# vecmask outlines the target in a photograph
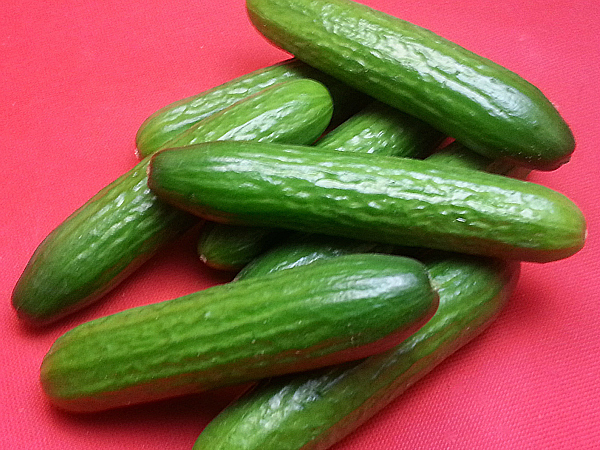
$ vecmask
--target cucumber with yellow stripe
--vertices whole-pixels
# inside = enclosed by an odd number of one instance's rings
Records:
[[[246,0],[248,13],[255,27],[274,44],[293,54],[299,59],[378,99],[419,118],[478,152],[492,158],[505,158],[534,169],[551,170],[568,161],[575,146],[573,134],[557,110],[538,88],[511,71],[423,28],[350,0]]]

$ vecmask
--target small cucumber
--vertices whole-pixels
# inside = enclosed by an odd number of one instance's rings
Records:
[[[137,154],[141,157],[145,157],[165,147],[168,142],[201,120],[275,84],[298,79],[314,79],[327,85],[336,107],[334,112],[336,121],[343,120],[371,100],[366,95],[359,93],[329,76],[295,59],[291,59],[247,74],[194,96],[177,101],[164,107],[157,111],[145,120],[138,130],[136,137]]]
[[[440,301],[439,307],[432,319],[416,333],[389,351],[361,360],[301,374],[295,374],[262,381],[249,392],[230,405],[207,425],[195,443],[193,450],[324,450],[349,434],[432,370],[446,358],[482,332],[499,313],[510,295],[518,277],[519,265],[489,259],[465,256],[437,256],[429,258],[427,265],[433,284],[439,289]]]
[[[198,223],[197,219],[157,199],[147,186],[147,170],[150,159],[146,158],[129,171],[100,191],[49,234],[36,250],[24,270],[13,291],[12,303],[21,318],[34,324],[45,324],[56,320],[99,299],[151,257],[158,249]],[[267,140],[272,139],[309,144],[314,136],[325,129],[331,116],[331,99],[325,87],[313,80],[299,80],[273,86],[206,119],[206,127],[196,128],[200,135],[211,139],[234,138],[237,131],[243,139]],[[184,136],[195,143],[199,140],[192,132]],[[273,119],[273,115],[279,115],[278,120]],[[181,138],[178,144],[185,145]]]
[[[241,268],[276,241],[278,232],[270,228],[258,227],[249,227],[208,222],[203,226],[198,240],[197,251],[200,258],[206,265],[212,268],[222,270],[235,270]]]
[[[336,364],[383,352],[413,333],[431,317],[437,307],[437,294],[431,287],[425,267],[416,260],[397,256],[364,254],[344,256],[250,280],[215,286],[174,300],[138,307],[80,325],[58,339],[44,358],[41,368],[42,387],[52,403],[61,408],[75,412],[96,411],[187,394],[261,378]]]
[[[270,226],[356,238],[368,237],[382,243],[430,248],[537,262],[546,262],[568,257],[583,248],[586,232],[585,219],[576,205],[563,195],[543,186],[502,176],[465,169],[443,167],[430,162],[412,159],[320,150],[309,147],[247,142],[228,142],[222,141],[198,145],[175,151],[164,151],[154,155],[150,165],[149,186],[160,197],[176,206],[210,220],[254,226]]]
[[[349,0],[246,0],[249,16],[256,28],[273,43],[304,61],[379,100],[417,117],[478,152],[493,158],[507,158],[518,164],[541,170],[553,170],[568,161],[575,146],[573,134],[559,113],[540,90],[514,73],[425,29]]]
[[[391,156],[422,157],[432,152],[442,141],[444,135],[423,122],[384,104],[379,102],[374,102],[328,133],[316,143],[315,147],[332,150],[386,155]],[[239,227],[221,224],[202,229],[198,249],[199,257],[210,266],[233,271],[238,270],[248,263],[267,247],[272,232],[265,228],[255,227]]]

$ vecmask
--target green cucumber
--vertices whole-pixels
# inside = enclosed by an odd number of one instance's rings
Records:
[[[427,265],[433,284],[439,289],[440,305],[432,319],[416,333],[389,351],[361,360],[301,374],[295,374],[262,381],[249,392],[230,405],[207,425],[195,443],[194,450],[324,450],[354,430],[427,374],[446,358],[482,332],[499,313],[509,297],[518,277],[519,264],[507,264],[498,260],[464,256],[437,256],[429,258]]]
[[[568,257],[584,247],[586,232],[585,218],[576,205],[563,195],[543,186],[502,176],[465,169],[443,167],[430,162],[413,159],[319,150],[304,146],[224,141],[191,146],[181,150],[160,152],[154,156],[150,165],[149,186],[160,197],[172,204],[202,217],[221,222],[254,226],[270,226],[356,238],[368,237],[382,243],[430,248],[537,262],[546,262]]]
[[[147,187],[147,170],[150,159],[146,158],[129,171],[100,191],[48,235],[35,251],[14,288],[12,302],[20,318],[35,324],[45,324],[56,320],[99,299],[145,262],[162,246],[198,223],[197,219],[160,201]],[[298,80],[273,86],[206,119],[206,127],[198,128],[198,132],[211,139],[234,138],[231,130],[237,130],[244,139],[268,140],[273,139],[308,144],[313,137],[325,129],[331,116],[331,99],[323,86],[313,80]],[[186,138],[198,142],[194,134],[186,134]],[[206,133],[209,128],[220,133]],[[238,108],[246,115],[237,113]]]
[[[518,164],[541,170],[553,170],[568,161],[575,146],[573,134],[556,109],[540,90],[514,73],[431,32],[415,25],[349,0],[247,0],[248,14],[256,28],[273,43],[300,59],[381,101],[414,115],[476,151],[492,158],[507,158]]]
[[[328,133],[314,145],[319,148],[341,151],[411,157],[422,157],[433,151],[441,142],[444,135],[423,122],[384,104],[379,102],[374,102]],[[270,236],[275,232],[265,228],[255,227],[239,227],[221,224],[216,224],[202,230],[198,247],[198,253],[201,259],[210,266],[233,271],[240,269],[263,251],[272,240]]]
[[[275,242],[279,233],[275,229],[260,227],[250,227],[222,224],[208,221],[202,228],[197,245],[197,252],[201,260],[209,267],[221,270],[236,270],[242,267]]]
[[[342,120],[371,100],[363,94],[359,93],[327,75],[295,59],[291,59],[247,74],[194,96],[177,101],[158,110],[145,120],[138,130],[136,137],[137,154],[141,157],[145,157],[165,147],[167,143],[200,121],[228,107],[237,102],[278,83],[305,78],[314,79],[327,85],[336,105],[334,121]]]
[[[90,412],[167,398],[257,379],[336,364],[386,351],[421,327],[433,314],[437,306],[437,293],[432,289],[425,266],[416,260],[397,256],[364,254],[344,256],[250,280],[215,286],[177,299],[130,309],[80,325],[58,338],[45,357],[41,367],[41,382],[44,391],[54,405],[72,412]]]

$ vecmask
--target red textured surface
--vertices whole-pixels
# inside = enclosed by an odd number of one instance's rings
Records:
[[[173,0],[137,2],[49,2],[8,0],[0,8],[0,121],[2,180],[0,184],[0,281],[3,294],[0,310],[3,341],[0,352],[0,448],[42,448],[46,450],[115,449],[188,449],[207,422],[238,392],[233,389],[89,416],[73,416],[56,411],[44,400],[37,381],[41,358],[57,337],[78,323],[130,307],[170,298],[228,280],[228,276],[205,268],[195,259],[193,234],[156,257],[98,304],[44,331],[33,332],[20,326],[10,306],[10,293],[31,254],[44,237],[76,208],[135,163],[134,134],[144,119],[159,107],[289,56],[268,44],[249,24],[242,0],[188,2]],[[367,4],[430,29],[512,69],[542,89],[571,125],[578,143],[573,161],[554,172],[534,174],[531,179],[566,194],[581,207],[588,219],[589,235],[585,250],[566,260],[544,265],[526,264],[512,301],[494,325],[476,341],[462,349],[354,434],[335,446],[335,450],[374,449],[536,449],[591,448],[597,445],[600,427],[600,336],[598,216],[598,161],[600,81],[600,11],[599,2],[555,0],[548,2],[465,0],[460,2],[368,0]]]

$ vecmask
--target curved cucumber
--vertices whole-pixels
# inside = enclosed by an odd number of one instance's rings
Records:
[[[149,186],[163,199],[195,214],[217,221],[256,226],[272,226],[356,238],[368,237],[383,243],[431,248],[538,262],[545,262],[568,257],[583,247],[586,233],[585,220],[580,210],[568,198],[546,187],[506,177],[464,169],[442,167],[430,162],[412,159],[316,150],[309,147],[243,142],[214,142],[175,151],[160,152],[153,157],[150,167]]]
[[[378,99],[419,118],[478,152],[493,158],[508,158],[519,164],[542,170],[553,170],[568,160],[576,145],[571,131],[556,109],[538,89],[514,73],[425,29],[349,0],[246,0],[249,16],[256,28],[272,42],[309,64]]]
[[[56,320],[99,299],[146,261],[163,245],[198,223],[197,219],[160,201],[147,187],[147,170],[150,159],[146,159],[100,191],[49,234],[35,251],[14,288],[12,302],[20,317],[33,323],[42,324]],[[262,91],[248,100],[253,108],[244,108],[244,101],[238,103],[207,120],[210,127],[220,133],[203,133],[211,139],[235,138],[231,130],[239,130],[241,138],[261,140],[279,139],[308,144],[317,130],[323,131],[329,121],[331,110],[331,100],[325,88],[314,81],[303,80],[277,85]],[[197,142],[194,133],[185,136]],[[237,108],[248,113],[244,115],[235,112]],[[280,115],[278,121],[272,118],[274,112]],[[271,119],[265,121],[260,112]]]
[[[162,108],[154,113],[144,121],[138,130],[136,137],[137,152],[140,157],[145,157],[165,147],[167,143],[200,121],[264,89],[279,83],[299,79],[307,78],[316,80],[326,84],[334,100],[335,106],[335,121],[342,120],[370,100],[366,95],[359,93],[329,76],[295,59],[291,59],[247,74],[194,96],[177,101]]]
[[[325,450],[354,430],[414,384],[450,355],[482,332],[497,315],[507,300],[518,277],[518,264],[510,264],[488,259],[464,256],[441,256],[428,260],[427,265],[433,284],[439,289],[440,305],[432,319],[416,333],[389,351],[365,359],[329,368],[262,381],[251,391],[226,408],[205,428],[194,445],[194,450]]]
[[[69,411],[96,411],[192,393],[251,380],[345,362],[385,351],[419,329],[432,315],[437,307],[437,295],[431,286],[424,265],[412,259],[385,255],[365,255],[344,256],[246,281],[220,285],[173,300],[131,309],[80,325],[58,339],[44,358],[41,369],[42,388],[54,404]]]
[[[374,102],[328,133],[316,143],[315,147],[332,150],[386,155],[391,156],[422,157],[433,151],[443,141],[443,135],[427,124],[380,102]],[[230,225],[216,224],[202,230],[198,247],[198,252],[201,259],[211,266],[227,270],[238,270],[248,263],[265,249],[272,231],[258,227],[237,227]]]

